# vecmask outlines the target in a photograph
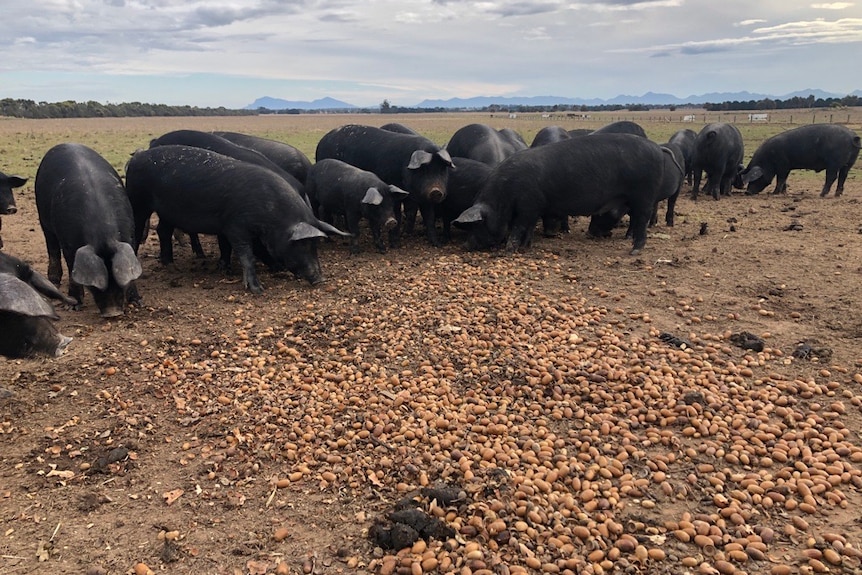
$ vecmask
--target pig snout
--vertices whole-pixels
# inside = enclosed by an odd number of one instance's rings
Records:
[[[383,225],[383,228],[388,231],[393,229],[397,227],[397,222],[395,218],[394,217],[390,217],[385,220],[385,221]]]
[[[115,318],[124,315],[123,307],[113,306],[108,306],[100,311],[101,317],[107,319]]]
[[[444,199],[445,195],[444,191],[441,189],[436,187],[432,188],[429,194],[429,198],[436,203],[440,203]]]
[[[313,286],[321,285],[324,281],[324,277],[319,262],[308,262],[302,269],[298,271],[297,275],[309,282]]]
[[[60,357],[64,352],[66,348],[72,340],[72,338],[67,336],[59,335],[59,339],[60,338],[54,353],[55,357]]]
[[[11,205],[6,208],[2,213],[2,214],[7,215],[15,214],[17,211],[17,207],[13,205]]]

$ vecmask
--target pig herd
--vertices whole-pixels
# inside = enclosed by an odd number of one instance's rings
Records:
[[[843,126],[822,124],[792,129],[764,141],[744,167],[742,135],[732,124],[712,123],[697,132],[682,129],[661,145],[649,140],[640,125],[622,120],[590,133],[553,126],[542,129],[529,146],[516,131],[472,123],[457,130],[444,148],[400,123],[381,126],[344,125],[325,134],[316,147],[315,163],[289,144],[239,133],[178,130],[152,140],[148,149],[135,152],[125,167],[125,181],[99,153],[79,143],[61,143],[46,152],[35,175],[35,198],[49,262],[46,278],[15,257],[0,252],[0,354],[17,357],[41,353],[58,356],[71,340],[55,329],[56,312],[43,296],[79,309],[87,287],[103,318],[121,315],[126,304],[141,301],[136,282],[142,271],[136,252],[148,233],[151,214],[156,213],[161,264],[173,262],[173,234],[188,233],[195,254],[203,255],[198,234],[217,235],[220,269],[229,270],[233,253],[240,264],[245,288],[259,295],[263,290],[255,269],[257,261],[274,270],[286,270],[314,285],[324,280],[316,248],[321,237],[347,236],[351,253],[359,252],[360,220],[365,220],[377,251],[398,247],[402,230],[411,231],[420,212],[428,242],[435,246],[450,239],[450,224],[466,231],[466,249],[528,248],[539,219],[546,236],[568,230],[568,216],[590,216],[589,234],[606,237],[627,213],[633,255],[645,247],[648,226],[656,223],[658,203],[667,199],[666,225],[672,226],[674,206],[684,180],[692,184],[692,197],[697,198],[705,172],[703,190],[717,200],[735,186],[755,195],[777,178],[775,193],[786,192],[786,180],[791,169],[826,170],[823,197],[837,180],[836,196],[842,194],[845,180],[860,150],[860,137]],[[16,213],[12,190],[26,184],[26,179],[0,173],[0,214]],[[68,273],[68,297],[59,291],[64,259]],[[442,236],[438,236],[437,221],[442,221]]]

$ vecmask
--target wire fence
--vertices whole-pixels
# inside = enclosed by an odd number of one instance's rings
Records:
[[[642,114],[620,115],[616,114],[567,112],[553,113],[508,113],[509,119],[518,119],[556,121],[581,121],[585,123],[600,122],[603,124],[623,120],[647,123],[660,123],[705,124],[719,122],[738,124],[748,123],[755,124],[783,124],[798,125],[824,123],[837,124],[862,124],[862,115],[859,111],[849,112],[808,112],[796,110],[785,112],[700,112],[694,113]]]

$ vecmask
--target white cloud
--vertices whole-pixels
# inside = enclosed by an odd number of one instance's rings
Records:
[[[811,7],[816,9],[835,10],[843,10],[854,6],[854,3],[846,2],[836,2],[832,3],[822,3],[812,4]]]

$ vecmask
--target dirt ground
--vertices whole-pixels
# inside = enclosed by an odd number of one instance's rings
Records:
[[[655,227],[641,256],[631,257],[621,229],[606,241],[586,238],[586,219],[576,220],[569,235],[536,239],[531,249],[515,255],[464,252],[457,241],[435,250],[419,235],[407,237],[402,248],[380,255],[363,239],[364,253],[351,258],[342,242],[322,244],[320,257],[328,282],[317,288],[259,269],[266,292],[257,297],[243,291],[240,275],[226,276],[215,270],[214,243],[204,243],[210,258],[196,261],[187,246],[178,248],[176,269],[160,266],[155,236],[140,251],[144,274],[138,283],[144,303],[116,321],[101,320],[90,297],[81,311],[60,310],[59,329],[74,339],[61,359],[0,360],[0,573],[131,573],[141,561],[156,573],[340,573],[385,571],[393,566],[366,536],[373,523],[422,486],[443,483],[466,491],[468,501],[452,504],[442,515],[459,533],[401,554],[401,567],[433,555],[425,570],[508,573],[518,566],[549,572],[684,573],[686,555],[708,562],[702,550],[671,538],[668,523],[719,512],[716,496],[735,497],[752,476],[775,485],[811,474],[820,454],[841,466],[834,490],[816,491],[814,512],[760,505],[762,492],[744,499],[741,532],[760,534],[766,525],[777,534],[764,559],[738,562],[736,572],[761,573],[786,562],[795,574],[812,570],[806,549],[824,550],[835,532],[851,547],[862,549],[860,461],[862,450],[862,179],[856,167],[842,197],[819,198],[820,176],[791,175],[788,194],[678,201],[675,228]],[[46,272],[47,259],[33,201],[32,180],[17,194],[19,214],[3,217],[4,249]],[[603,568],[583,558],[617,540],[594,531],[608,516],[643,543],[664,552]],[[718,433],[707,425],[695,434],[669,416],[694,392],[715,414]],[[637,498],[618,489],[625,477],[600,475],[622,453],[636,454],[625,465],[654,480]],[[762,422],[782,429],[781,441],[759,443],[743,432]],[[760,354],[732,344],[732,333],[750,332],[765,339]],[[783,441],[808,446],[785,462],[764,462]],[[756,444],[761,462],[717,456],[715,447],[743,453]],[[830,572],[860,572],[860,559],[848,553]],[[508,523],[505,542],[489,526],[496,516]],[[801,341],[815,348],[812,358],[791,356]],[[666,472],[673,495],[661,492],[656,467]],[[657,337],[666,332],[688,342],[683,350]],[[604,503],[596,509],[585,494],[589,482]],[[590,527],[588,541],[570,535],[575,524]],[[513,526],[519,509],[528,509],[525,531]],[[634,380],[649,367],[659,379]]]

